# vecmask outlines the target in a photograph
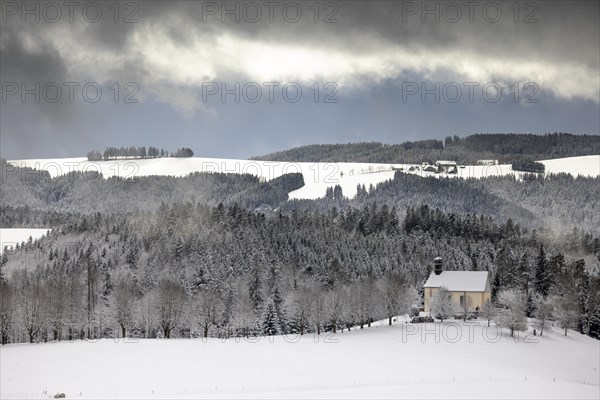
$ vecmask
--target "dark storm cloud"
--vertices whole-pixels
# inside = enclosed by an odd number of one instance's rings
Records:
[[[421,22],[423,2],[373,1],[323,2],[319,3],[319,22],[315,24],[312,2],[299,2],[304,16],[294,24],[282,18],[283,1],[274,13],[274,23],[269,22],[263,5],[263,15],[258,23],[229,20],[222,24],[220,15],[204,15],[207,3],[232,9],[236,2],[150,1],[136,1],[133,9],[120,4],[119,21],[115,24],[110,2],[102,2],[103,16],[98,23],[88,23],[76,12],[73,24],[64,18],[56,23],[22,23],[17,16],[7,16],[1,27],[0,62],[2,82],[32,82],[97,81],[106,89],[113,82],[139,84],[140,111],[166,105],[177,111],[181,120],[172,120],[174,132],[184,126],[210,126],[214,133],[223,125],[230,136],[237,126],[242,132],[250,122],[238,123],[230,117],[230,104],[205,105],[200,99],[201,83],[207,80],[248,81],[285,80],[326,81],[333,80],[340,83],[345,105],[338,106],[337,132],[350,132],[353,128],[342,115],[355,115],[365,107],[370,110],[366,122],[381,129],[381,138],[390,137],[390,126],[378,118],[393,119],[391,114],[374,115],[368,105],[378,102],[373,96],[391,88],[390,83],[398,80],[425,81],[479,81],[500,80],[507,83],[525,80],[540,82],[541,96],[557,109],[543,109],[554,115],[562,115],[567,127],[570,118],[557,110],[574,110],[569,104],[598,105],[599,87],[599,3],[594,1],[555,2],[500,2],[503,16],[494,24],[484,18],[482,10],[487,2],[478,2],[471,22],[463,2],[457,2],[463,14],[457,23],[448,22],[442,11],[439,24],[430,13]],[[96,104],[67,103],[64,96],[57,104],[45,102],[21,104],[14,95],[11,101],[2,104],[2,151],[14,157],[25,157],[33,144],[43,148],[48,142],[78,152],[96,143],[108,144],[101,135],[115,135],[113,121],[124,117],[128,126],[145,126],[144,117],[132,112],[130,106],[102,101]],[[454,113],[442,113],[457,130],[465,128],[463,120],[482,121],[513,109],[505,104],[496,104],[493,111],[470,104],[444,107]],[[573,129],[597,128],[597,116],[582,117]],[[285,147],[286,139],[273,127],[263,127],[264,137],[276,136],[280,147]],[[342,133],[326,135],[321,131],[320,141],[344,141]],[[268,103],[261,106],[261,113],[274,114],[278,108]],[[412,116],[429,109],[426,105],[414,105]],[[428,2],[426,7],[449,7],[443,2]],[[323,19],[332,12],[336,23],[324,23]],[[128,136],[136,145],[143,136],[136,137],[134,131]],[[519,6],[518,23],[513,21],[515,3]],[[406,137],[419,127],[413,126],[401,134]],[[377,109],[391,108],[394,103],[378,104]],[[301,113],[314,112],[314,106],[301,108]],[[396,92],[389,101],[396,103],[401,96]],[[107,132],[94,133],[101,125]],[[379,137],[365,128],[364,134]],[[527,16],[538,21],[522,22]],[[483,111],[483,116],[473,114],[473,110]],[[122,20],[128,16],[132,22],[126,23]]]
[[[21,154],[28,148],[34,146],[39,135],[35,133],[40,131],[40,122],[48,123],[58,130],[64,126],[64,122],[70,115],[68,108],[64,103],[54,104],[43,102],[36,103],[30,94],[26,99],[28,106],[22,102],[20,93],[10,96],[4,93],[6,85],[15,84],[20,88],[24,84],[30,89],[35,87],[36,82],[65,82],[67,68],[60,55],[51,42],[44,40],[41,34],[37,31],[36,36],[40,38],[35,47],[29,46],[25,43],[24,26],[14,25],[9,28],[2,27],[0,46],[0,80],[2,84],[3,98],[0,104],[0,148],[13,148]],[[9,101],[4,101],[4,96],[9,97]]]
[[[2,31],[0,45],[1,45],[0,72],[2,76],[2,80],[27,80],[31,81],[42,80],[57,80],[64,79],[67,67],[65,65],[60,54],[51,41],[44,38],[39,26],[37,26],[32,29],[36,42],[35,46],[27,46],[25,33],[28,28],[23,25],[11,25],[9,26],[2,26]]]
[[[598,64],[599,2],[583,1],[521,2],[517,8],[514,2],[474,2],[471,19],[465,2],[451,2],[460,6],[461,17],[455,22],[448,22],[456,17],[444,2],[378,1],[364,1],[330,2],[337,5],[336,9],[322,9],[327,2],[322,2],[319,19],[324,20],[326,15],[335,11],[333,17],[338,23],[313,23],[314,11],[302,2],[303,17],[296,23],[288,23],[282,17],[278,7],[275,13],[275,23],[269,23],[265,15],[256,23],[250,23],[242,17],[239,23],[232,22],[232,17],[228,14],[226,23],[220,23],[221,14],[204,16],[207,22],[203,22],[202,2],[180,2],[172,6],[170,10],[180,10],[179,14],[186,23],[178,28],[186,32],[188,37],[195,32],[220,31],[225,30],[242,34],[251,38],[292,43],[305,43],[345,48],[366,45],[353,39],[369,34],[389,42],[416,48],[442,48],[450,46],[461,46],[483,52],[495,53],[505,51],[507,55],[523,52],[522,56],[542,56],[552,59],[574,58]],[[153,3],[141,3],[140,8],[147,11],[151,19],[157,16],[159,7]],[[494,7],[484,8],[487,3],[499,4],[501,13],[498,22],[493,22]],[[436,4],[439,10],[439,23],[435,22],[436,15],[425,12],[426,8],[435,8]],[[219,4],[219,10],[233,6],[222,6],[223,2],[213,2]]]
[[[514,2],[490,2],[501,5],[502,17],[494,24],[484,18],[483,8],[488,2],[477,2],[473,6],[472,22],[465,2],[457,2],[462,15],[455,24],[444,19],[454,12],[443,2],[366,1],[333,2],[321,2],[319,20],[334,12],[333,17],[338,23],[314,23],[312,5],[299,1],[304,16],[296,23],[287,22],[282,16],[283,1],[274,10],[274,24],[268,21],[265,2],[257,2],[264,13],[258,23],[250,23],[242,16],[239,23],[234,23],[231,15],[226,16],[227,22],[221,23],[220,9],[243,8],[244,2],[160,1],[133,2],[135,9],[121,6],[119,20],[129,17],[134,23],[115,22],[111,4],[102,3],[103,17],[98,23],[86,23],[76,11],[74,25],[62,19],[58,23],[20,24],[16,16],[9,16],[2,28],[3,42],[7,36],[9,47],[2,46],[4,76],[11,80],[12,70],[36,79],[54,73],[51,67],[62,59],[53,48],[53,42],[61,42],[68,28],[77,36],[77,41],[88,48],[126,59],[127,65],[145,61],[136,58],[137,48],[131,45],[132,34],[141,33],[141,26],[147,26],[152,31],[163,29],[171,42],[185,48],[199,38],[209,46],[217,35],[227,32],[244,39],[269,44],[295,45],[322,48],[328,51],[376,52],[379,44],[385,52],[388,46],[401,46],[405,49],[435,51],[449,49],[523,61],[544,60],[551,62],[565,62],[571,60],[597,69],[599,62],[599,3],[594,1],[550,2],[525,2],[530,8],[519,5],[518,24],[513,21],[515,17]],[[12,57],[9,51],[19,51],[13,46],[23,46],[23,41],[16,39],[26,29],[32,41],[41,42],[49,51],[30,55],[31,59],[24,57]],[[440,11],[440,23],[435,22],[435,15],[425,13],[423,9],[437,7]],[[208,2],[217,6],[217,15],[206,15]],[[31,65],[43,70],[47,65],[49,72],[32,70]],[[160,50],[162,43],[147,43]],[[527,17],[538,22],[522,23]],[[328,3],[334,4],[336,8],[326,8]]]

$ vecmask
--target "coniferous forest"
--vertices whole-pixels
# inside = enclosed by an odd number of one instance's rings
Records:
[[[16,168],[3,161],[0,226],[52,228],[44,238],[22,242],[2,252],[1,269],[0,324],[2,343],[65,340],[108,337],[229,337],[289,333],[300,334],[361,328],[383,318],[392,323],[395,315],[419,313],[424,283],[432,269],[433,257],[442,256],[446,269],[490,271],[493,302],[503,305],[515,300],[506,293],[520,293],[528,318],[552,318],[557,324],[600,338],[600,191],[599,178],[576,178],[563,174],[517,180],[509,176],[474,180],[425,178],[396,172],[395,178],[371,188],[359,187],[357,198],[347,199],[339,186],[333,187],[319,200],[288,200],[288,193],[304,185],[302,174],[290,174],[265,183],[250,175],[194,173],[182,178],[165,177],[111,178],[77,172],[53,179],[45,172]],[[550,316],[547,303],[555,305]]]
[[[386,144],[374,142],[339,144],[310,145],[274,153],[254,158],[260,160],[323,162],[360,162],[383,163],[409,163],[434,162],[441,159],[455,160],[459,163],[471,164],[483,159],[496,159],[503,163],[511,164],[515,162],[535,159],[540,160],[565,157],[600,154],[600,138],[596,135],[575,135],[567,133],[552,133],[544,135],[524,134],[486,133],[463,137],[449,136],[443,140],[432,140],[410,141],[398,144]]]

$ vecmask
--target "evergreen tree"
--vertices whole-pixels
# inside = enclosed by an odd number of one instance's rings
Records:
[[[139,258],[139,249],[137,243],[132,239],[128,244],[129,249],[128,249],[125,260],[127,264],[129,264],[132,269],[136,269],[138,264]]]
[[[253,304],[254,310],[257,315],[262,309],[263,305],[262,284],[263,286],[260,268],[257,263],[252,269],[252,273],[250,277],[250,281],[248,283],[248,289],[250,298]]]
[[[325,198],[331,200],[335,199],[334,198],[334,195],[333,188],[331,187],[327,187],[326,189]]]
[[[283,303],[283,298],[281,292],[279,288],[279,283],[276,283],[273,288],[271,297],[273,301],[280,325],[279,326],[279,332],[283,333],[287,333],[286,325],[287,327],[287,321],[284,310]]]
[[[4,268],[8,261],[7,249],[6,245],[2,253],[2,255],[0,261],[0,283],[2,283],[6,282],[6,278],[4,272]]]
[[[547,275],[547,280],[546,284],[549,292],[556,284],[557,279],[560,275],[566,273],[566,264],[564,255],[561,253],[557,253],[548,260],[547,267],[548,270]]]
[[[173,250],[173,257],[175,262],[179,265],[182,261],[184,254],[184,244],[183,237],[179,236],[176,241]]]
[[[527,317],[529,318],[533,317],[536,310],[536,305],[533,299],[533,297],[531,293],[525,293],[526,298],[525,311]]]
[[[332,195],[334,200],[343,200],[343,193],[342,189],[340,185],[335,185],[333,189]]]
[[[470,261],[471,259],[471,270],[474,271],[478,271],[479,269],[476,257],[475,256],[471,256]]]
[[[340,285],[344,279],[344,274],[342,268],[341,262],[338,258],[335,258],[329,263],[329,267],[327,272],[327,276],[326,283],[329,287],[334,288],[338,285]]]
[[[510,251],[507,246],[503,246],[497,256],[496,263],[497,269],[497,273],[499,276],[500,285],[505,288],[511,288],[515,286],[517,282],[517,278],[516,273],[514,267],[514,263],[510,254]]]
[[[548,263],[544,249],[543,244],[541,244],[538,255],[536,260],[535,275],[535,286],[536,292],[544,297],[547,297],[549,292],[549,284],[550,280],[549,273]]]
[[[589,322],[589,335],[592,337],[600,340],[600,306],[597,306],[595,309]]]
[[[277,313],[275,305],[272,299],[270,297],[266,304],[265,311],[263,315],[262,324],[262,330],[263,334],[270,336],[275,335],[279,333],[279,329],[280,323]]]
[[[578,331],[583,334],[588,334],[590,321],[589,320],[591,316],[589,316],[590,284],[590,278],[584,271],[579,277],[577,284],[578,290],[578,298],[580,317],[578,323]]]
[[[193,295],[197,294],[199,290],[203,287],[208,284],[209,278],[206,271],[204,267],[200,266],[194,271],[192,279],[190,283],[190,289]]]
[[[225,328],[226,332],[226,337],[230,337],[231,333],[231,325],[233,317],[236,297],[235,287],[233,285],[231,278],[225,278],[224,287],[221,294],[223,304],[222,309],[221,322],[221,326]],[[231,276],[231,269],[230,274]]]
[[[529,296],[532,296],[529,292],[530,278],[529,266],[529,262],[527,253],[523,253],[519,261],[517,272],[517,278],[518,288],[522,290]]]
[[[494,273],[491,285],[491,295],[492,301],[495,301],[497,297],[498,292],[500,291],[502,286],[501,283],[500,279],[500,275],[497,271],[496,273]]]

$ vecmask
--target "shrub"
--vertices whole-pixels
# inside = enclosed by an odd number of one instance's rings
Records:
[[[410,311],[410,316],[413,317],[418,317],[419,315],[420,309],[418,305],[412,305]]]

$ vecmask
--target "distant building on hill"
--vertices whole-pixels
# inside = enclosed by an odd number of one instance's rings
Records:
[[[493,160],[489,159],[491,160],[478,160],[477,163],[479,165],[489,166],[493,165],[497,165],[499,164],[498,160]]]
[[[436,162],[436,166],[437,166],[439,172],[454,173],[458,172],[457,171],[457,163],[454,161],[440,160]]]

